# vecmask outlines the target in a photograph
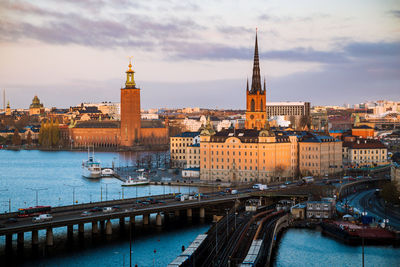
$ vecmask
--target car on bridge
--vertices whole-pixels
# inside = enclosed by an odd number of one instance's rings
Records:
[[[51,221],[53,218],[54,217],[50,214],[42,214],[36,217],[33,217],[32,222],[35,223],[43,222],[47,221]]]
[[[94,207],[89,210],[91,212],[99,212],[103,211],[103,209],[99,207]]]
[[[103,209],[103,213],[109,213],[114,211],[112,207],[104,207]]]

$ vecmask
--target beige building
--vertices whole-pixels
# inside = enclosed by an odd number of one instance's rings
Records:
[[[297,169],[297,136],[288,136],[277,133],[273,133],[266,127],[262,130],[249,129],[227,130],[215,132],[208,123],[205,129],[201,132],[200,139],[200,179],[203,180],[213,181],[217,180],[233,182],[269,182],[284,177],[292,177],[295,173]]]
[[[170,144],[171,166],[173,168],[186,168],[188,163],[187,158],[187,153],[190,158],[190,162],[194,162],[194,156],[198,161],[198,154],[194,155],[196,152],[200,152],[195,148],[189,148],[192,146],[199,143],[199,132],[185,132],[175,136],[170,137]]]
[[[274,116],[305,116],[309,117],[310,115],[310,102],[267,102],[266,105],[266,110],[269,117]]]
[[[298,143],[299,145],[299,168],[300,172],[303,176],[312,175],[316,176],[331,175],[338,172],[342,171],[342,141],[337,140],[330,136],[322,136],[310,133],[303,137]]]
[[[373,139],[351,138],[346,140],[343,144],[343,155],[342,155],[344,163],[347,167],[353,168],[370,166],[371,167],[389,164],[387,156],[387,148],[383,143],[378,140]]]
[[[195,143],[197,144],[190,145],[190,146],[186,148],[186,168],[200,168],[200,143]]]

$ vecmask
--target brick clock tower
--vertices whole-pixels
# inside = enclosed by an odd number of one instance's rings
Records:
[[[140,89],[136,87],[134,79],[134,73],[131,62],[130,62],[128,71],[126,71],[127,77],[125,85],[125,88],[121,88],[121,126],[120,131],[121,140],[120,144],[127,147],[132,146],[140,140],[141,126],[140,96]]]
[[[256,32],[253,70],[251,87],[249,90],[249,84],[247,80],[246,99],[246,112],[245,129],[256,129],[260,130],[264,128],[267,117],[266,110],[266,89],[265,78],[264,81],[264,89],[262,89],[261,84],[258,49],[257,32]]]

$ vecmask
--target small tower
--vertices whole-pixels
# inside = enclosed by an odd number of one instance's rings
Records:
[[[8,100],[7,106],[5,111],[5,115],[7,116],[11,116],[11,110],[9,101]]]
[[[136,87],[136,84],[134,78],[134,72],[132,68],[131,60],[128,67],[130,68],[126,72],[126,79],[125,88],[121,88],[121,127],[120,131],[121,141],[121,145],[126,147],[130,147],[139,142],[141,135],[141,126],[140,103],[140,89]]]
[[[249,85],[247,80],[246,99],[246,114],[245,129],[256,129],[261,130],[264,126],[267,117],[266,110],[266,89],[265,78],[264,81],[264,91],[262,88],[261,83],[259,61],[257,31],[256,31],[254,55],[253,70],[251,87],[249,90]]]

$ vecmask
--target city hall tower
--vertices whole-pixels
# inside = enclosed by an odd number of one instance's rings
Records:
[[[140,89],[136,87],[136,84],[134,78],[134,72],[130,61],[129,68],[126,72],[127,77],[126,79],[125,88],[121,88],[121,125],[120,132],[121,140],[120,144],[123,146],[130,147],[136,143],[140,142],[141,134],[141,121],[140,98]]]

